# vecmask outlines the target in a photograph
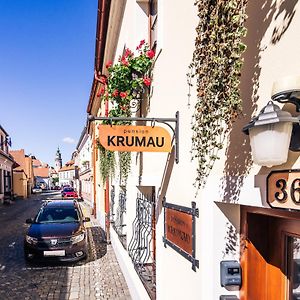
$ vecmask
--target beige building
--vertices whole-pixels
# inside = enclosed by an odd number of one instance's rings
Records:
[[[58,173],[59,181],[59,186],[62,186],[60,187],[67,185],[73,186],[74,185],[73,183],[75,176],[75,170],[74,161],[70,160],[72,161],[67,162],[63,167],[59,169]]]
[[[9,153],[10,139],[8,134],[2,126],[0,124],[0,203],[3,203],[6,197],[10,198],[13,193],[12,179],[12,171],[14,163],[14,159],[12,157]]]
[[[145,88],[141,111],[132,111],[132,117],[149,119],[132,121],[132,125],[148,125],[152,127],[164,127],[173,139],[170,153],[150,152],[132,152],[130,172],[127,181],[120,177],[120,165],[118,161],[115,174],[103,183],[100,172],[101,153],[98,149],[101,136],[98,126],[101,120],[89,122],[89,130],[92,140],[92,155],[95,213],[113,246],[129,287],[133,299],[241,299],[245,300],[296,299],[300,294],[298,275],[300,256],[300,208],[299,191],[300,187],[299,134],[297,130],[299,115],[299,75],[300,62],[298,56],[300,14],[298,1],[195,1],[175,1],[99,0],[96,45],[95,75],[87,110],[90,115],[102,117],[115,107],[105,105],[105,101],[99,99],[106,81],[101,76],[110,76],[105,65],[109,61],[126,66],[126,47],[134,51],[144,39],[155,53],[155,64],[152,69],[150,92]],[[271,103],[264,111],[274,118],[263,116],[264,122],[253,123],[247,130],[253,136],[262,136],[259,149],[250,148],[249,137],[242,132],[245,125],[267,105],[272,97],[278,108]],[[294,122],[291,149],[284,160],[270,161],[276,150],[288,149],[291,132],[290,122]],[[288,123],[288,130],[278,129],[281,140],[275,142],[271,135],[277,131],[276,123]],[[256,152],[263,151],[265,161],[251,157]],[[117,139],[121,144],[126,140],[123,135]],[[289,133],[289,139],[284,143],[284,135]],[[273,82],[279,81],[272,91]],[[292,75],[288,81],[281,79]],[[253,127],[260,129],[254,134]],[[189,72],[195,77],[186,77]]]
[[[10,153],[18,165],[13,171],[13,184],[14,192],[16,196],[24,198],[28,198],[31,194],[32,189],[34,185],[34,175],[33,171],[32,158],[29,156],[25,155],[25,153],[24,149],[19,149],[21,150],[11,150]]]
[[[76,188],[78,192],[80,197],[89,205],[92,210],[94,204],[93,197],[93,177],[92,162],[91,139],[89,135],[86,126],[84,128],[77,144],[75,162],[75,166],[77,166],[78,178],[76,181]]]

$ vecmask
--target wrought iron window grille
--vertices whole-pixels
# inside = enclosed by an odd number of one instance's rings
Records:
[[[126,226],[124,218],[126,213],[126,189],[122,189],[122,187],[119,194],[118,208],[117,206],[116,213],[116,218],[113,226],[125,250],[127,247],[127,236],[125,232],[124,231],[124,227]]]
[[[110,200],[110,223],[114,223],[115,221],[114,219],[115,215],[114,211],[115,199],[115,187],[113,186],[111,187]]]
[[[151,299],[155,299],[156,291],[156,272],[155,241],[155,197],[153,194],[148,196],[138,193],[136,201],[136,216],[132,225],[132,237],[128,247],[128,251],[135,268],[145,287]]]

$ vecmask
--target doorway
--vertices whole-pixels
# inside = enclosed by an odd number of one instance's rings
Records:
[[[242,208],[242,249],[241,261],[243,272],[243,282],[241,292],[241,299],[246,300],[296,300],[300,299],[300,213],[268,209],[248,208]]]

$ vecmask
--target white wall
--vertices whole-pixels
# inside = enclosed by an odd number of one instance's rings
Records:
[[[162,240],[164,229],[163,211],[158,211],[156,234],[157,264],[157,299],[216,299],[223,294],[239,294],[233,291],[229,292],[220,286],[219,264],[222,259],[239,259],[240,204],[260,206],[266,206],[264,184],[266,176],[271,170],[252,165],[248,138],[241,133],[242,127],[249,121],[250,117],[263,107],[270,98],[272,83],[277,77],[296,74],[300,68],[300,60],[297,59],[299,39],[300,13],[296,8],[292,22],[279,41],[272,44],[271,35],[278,26],[279,21],[292,4],[287,5],[284,9],[280,9],[280,1],[273,1],[273,7],[269,2],[265,6],[253,0],[249,1],[248,10],[249,17],[247,22],[248,34],[246,41],[248,49],[244,56],[245,60],[242,78],[241,89],[245,116],[236,122],[229,137],[230,142],[220,154],[221,159],[217,161],[204,189],[197,193],[193,185],[196,175],[196,165],[191,162],[191,119],[196,98],[194,89],[188,106],[188,89],[186,73],[192,58],[196,33],[195,29],[198,21],[197,11],[193,1],[158,0],[158,34],[157,53],[161,51],[154,70],[153,93],[148,117],[175,117],[176,111],[180,111],[179,164],[174,164],[166,193],[166,201],[190,207],[192,201],[196,201],[200,216],[196,220],[196,257],[199,261],[199,268],[194,272],[191,268],[191,263],[169,247],[164,247]],[[122,53],[124,46],[134,50],[139,41],[147,37],[148,31],[148,20],[142,8],[133,0],[127,0],[126,7],[116,53],[116,61]],[[168,157],[167,153],[144,153],[142,186],[156,186],[157,198],[161,195],[161,182]],[[126,217],[128,242],[131,237],[130,225],[135,217],[135,200],[138,182],[138,167],[133,164],[132,171],[128,181],[127,196],[127,210]],[[138,279],[133,275],[128,258],[117,239],[113,238],[113,244],[122,267],[133,285]],[[300,167],[298,156],[290,153],[290,162],[278,168]],[[104,206],[101,206],[99,214],[103,217]],[[143,286],[136,284],[142,293]],[[136,154],[132,154],[135,163]],[[135,291],[134,295],[140,294]]]

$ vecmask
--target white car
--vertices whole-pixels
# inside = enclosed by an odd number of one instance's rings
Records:
[[[32,187],[32,193],[42,193],[42,188],[38,187],[34,187],[33,189]]]

